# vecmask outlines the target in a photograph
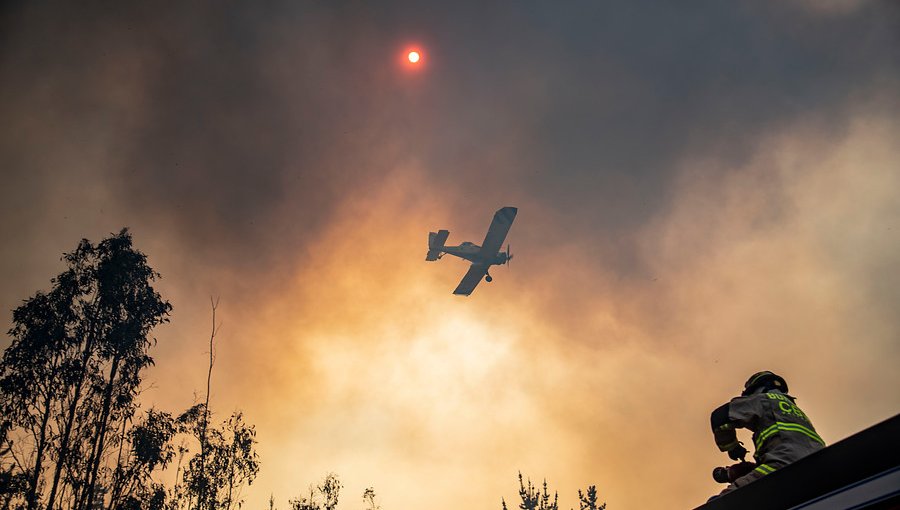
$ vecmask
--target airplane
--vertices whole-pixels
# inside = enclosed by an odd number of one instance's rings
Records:
[[[491,265],[502,265],[507,263],[513,258],[508,244],[506,252],[500,251],[503,242],[517,214],[517,207],[503,207],[496,212],[490,225],[482,246],[469,242],[464,242],[457,246],[444,246],[449,234],[449,230],[441,230],[429,233],[428,250],[425,261],[435,261],[448,254],[470,261],[472,264],[453,293],[466,296],[470,295],[483,278],[489,283],[493,279],[488,271]]]

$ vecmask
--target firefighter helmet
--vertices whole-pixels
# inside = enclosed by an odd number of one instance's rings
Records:
[[[788,386],[785,380],[780,376],[769,371],[763,371],[754,374],[748,379],[744,386],[744,390],[741,396],[746,396],[757,392],[758,390],[767,391],[775,389],[788,394]]]

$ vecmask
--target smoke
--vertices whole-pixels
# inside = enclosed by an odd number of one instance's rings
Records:
[[[10,4],[0,22],[0,148],[5,184],[0,192],[2,303],[9,310],[59,272],[58,254],[127,225],[162,277],[159,289],[174,305],[173,323],[160,328],[144,401],[173,411],[188,406],[205,383],[210,295],[221,297],[211,406],[223,415],[238,406],[259,430],[262,473],[245,496],[258,506],[272,493],[282,502],[332,470],[343,478],[349,499],[374,485],[385,508],[483,505],[515,494],[516,471],[549,479],[568,505],[576,489],[595,482],[612,507],[664,508],[697,504],[715,490],[707,471],[721,461],[708,435],[708,412],[734,393],[746,376],[763,368],[783,373],[825,439],[832,443],[897,411],[896,345],[897,225],[898,51],[897,10],[887,2],[834,3],[853,7],[823,10],[807,2],[663,7],[645,2],[566,7],[540,3],[416,5],[200,2],[188,5]],[[508,240],[517,258],[466,300],[450,295],[467,265],[449,257],[432,264],[423,261],[427,231],[448,227],[451,243],[481,241],[494,211],[505,204],[520,207]],[[395,57],[412,41],[422,46],[425,68],[414,75],[397,67]]]
[[[517,470],[548,478],[567,495],[589,483],[598,483],[611,501],[657,508],[674,501],[692,505],[716,488],[696,469],[673,475],[670,463],[647,461],[654,458],[711,466],[720,461],[707,431],[709,410],[736,393],[745,377],[761,368],[783,372],[822,434],[831,443],[890,415],[896,407],[894,363],[898,325],[890,309],[898,288],[884,271],[895,259],[900,238],[891,230],[900,213],[889,192],[897,185],[896,152],[888,142],[899,132],[895,120],[876,115],[857,118],[844,136],[829,137],[815,124],[799,123],[760,142],[760,155],[723,174],[724,160],[683,160],[670,209],[635,235],[647,279],[621,278],[576,247],[542,244],[542,226],[525,207],[509,235],[522,254],[511,269],[496,268],[494,284],[485,283],[466,301],[449,295],[465,267],[453,259],[424,265],[421,252],[407,253],[395,247],[424,245],[420,223],[447,227],[453,212],[416,193],[423,174],[414,168],[401,169],[365,197],[350,197],[281,294],[273,297],[264,326],[253,334],[263,341],[224,372],[233,374],[231,396],[259,417],[269,458],[287,459],[264,481],[279,494],[330,469],[346,475],[350,489],[376,484],[394,505],[420,505],[473,479],[482,481],[458,498],[467,505],[511,492]],[[422,480],[425,491],[408,491],[409,480]],[[839,249],[848,238],[867,250]],[[648,479],[658,480],[659,491],[643,491]],[[277,405],[259,395],[278,395]]]

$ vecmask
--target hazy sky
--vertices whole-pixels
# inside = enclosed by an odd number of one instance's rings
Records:
[[[220,330],[211,401],[220,418],[239,408],[258,431],[261,473],[245,494],[245,508],[261,510],[272,493],[279,508],[331,471],[345,483],[343,508],[360,508],[363,488],[373,485],[385,510],[491,508],[516,497],[518,470],[559,490],[563,508],[577,506],[575,490],[594,483],[611,510],[692,508],[718,489],[709,472],[729,459],[717,451],[708,428],[709,411],[737,393],[747,376],[765,368],[783,374],[826,442],[834,442],[900,412],[900,90],[900,3],[855,0],[506,2],[315,2],[6,2],[0,10],[0,262],[2,322],[8,327],[12,310],[63,269],[59,257],[84,237],[96,241],[127,226],[162,278],[157,289],[175,306],[171,323],[157,328],[156,365],[147,375],[143,403],[178,412],[203,395],[210,319],[209,296],[220,296]],[[425,263],[427,231],[448,228],[451,242],[480,242],[496,208],[520,207],[508,239],[517,258],[466,299],[451,294],[467,266],[454,258]],[[403,53],[415,44],[424,58],[415,71],[402,64]]]

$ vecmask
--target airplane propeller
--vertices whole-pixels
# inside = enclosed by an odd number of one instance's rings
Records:
[[[506,262],[509,266],[511,259],[512,261],[513,256],[511,253],[510,249],[510,245],[508,243],[507,248],[507,253],[506,251],[507,257]]]

